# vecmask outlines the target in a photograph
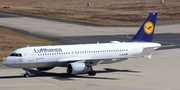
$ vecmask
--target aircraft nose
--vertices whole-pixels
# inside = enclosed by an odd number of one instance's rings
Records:
[[[13,62],[12,58],[8,57],[6,57],[3,62],[4,65],[9,67],[13,67],[10,65],[13,65],[14,62]]]

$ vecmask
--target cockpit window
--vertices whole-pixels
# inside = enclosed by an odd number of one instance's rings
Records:
[[[16,54],[14,55],[18,57],[18,54]]]
[[[18,53],[11,53],[10,56],[21,57],[22,57],[22,54]]]
[[[20,57],[23,57],[21,56],[23,55],[19,54]]]
[[[9,56],[15,56],[15,53],[13,53]]]

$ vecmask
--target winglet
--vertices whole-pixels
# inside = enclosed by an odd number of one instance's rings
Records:
[[[147,56],[150,60],[152,55],[152,54],[151,54]]]
[[[142,25],[139,30],[133,38],[133,39],[129,41],[131,42],[152,42],[154,33],[154,31],[156,23],[157,14],[159,13],[155,12],[151,12]]]

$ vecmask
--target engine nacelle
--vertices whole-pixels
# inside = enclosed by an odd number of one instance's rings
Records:
[[[53,69],[55,67],[45,67],[41,68],[35,68],[39,71],[45,71]]]
[[[70,74],[76,74],[87,73],[88,69],[88,66],[84,64],[86,63],[80,63],[76,62],[74,63],[70,63],[67,67],[67,72]]]

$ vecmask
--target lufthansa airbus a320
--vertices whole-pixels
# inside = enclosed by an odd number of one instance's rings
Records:
[[[26,47],[18,49],[12,52],[3,62],[6,66],[14,68],[23,68],[27,72],[23,75],[28,78],[29,74],[28,69],[32,68],[36,68],[40,71],[44,71],[52,69],[55,67],[67,67],[67,73],[72,74],[78,74],[85,73],[92,76],[96,75],[96,71],[92,69],[94,65],[103,64],[107,64],[114,63],[126,60],[133,58],[147,57],[151,58],[152,52],[153,50],[158,49],[161,45],[162,44],[152,42],[156,23],[157,13],[155,12],[151,12],[140,28],[134,37],[128,42],[111,41],[110,43],[106,43],[84,44],[66,45],[44,46]]]

